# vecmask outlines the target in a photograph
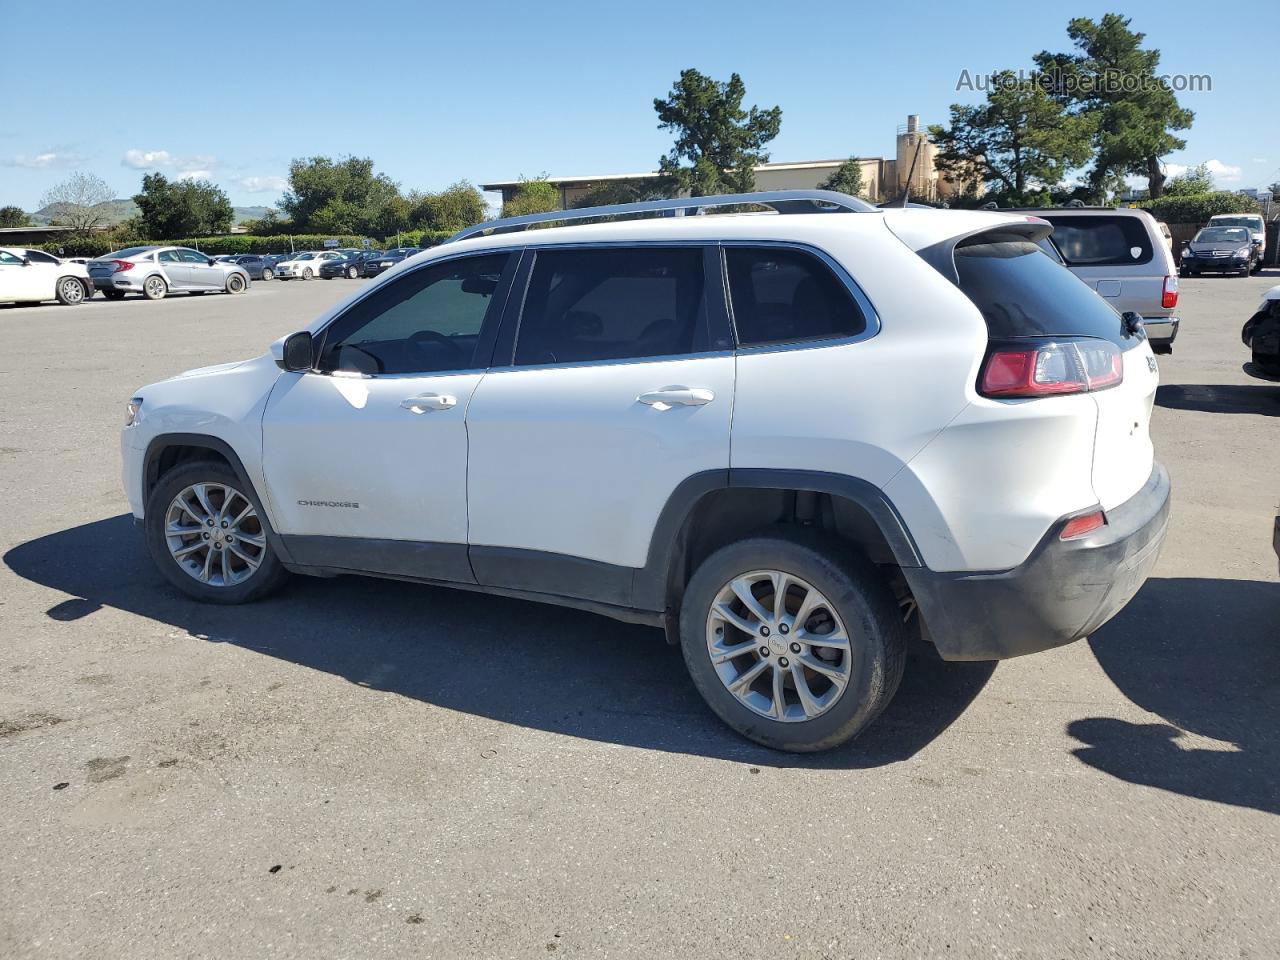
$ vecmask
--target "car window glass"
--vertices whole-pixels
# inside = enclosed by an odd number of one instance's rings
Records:
[[[205,255],[193,250],[188,250],[184,249],[179,252],[182,261],[188,263],[203,264],[207,264],[210,258]]]
[[[689,247],[669,249],[653,248],[627,249],[555,250],[538,252],[531,276],[520,323],[515,359],[517,365],[596,361],[690,354],[706,342],[706,307],[702,248]]]
[[[27,250],[26,253],[27,258],[34,262],[49,264],[58,264],[61,262],[55,257],[42,251],[34,250]]]
[[[176,263],[181,261],[180,252],[176,250],[167,250],[159,253],[158,258],[161,263]]]
[[[803,251],[774,248],[725,247],[733,315],[739,343],[745,345],[794,342],[808,340],[854,336],[866,330],[866,318],[846,287],[827,265],[814,255]]]
[[[505,253],[446,261],[414,270],[357,302],[327,329],[319,368],[325,372],[344,371],[373,375],[436,372],[472,369],[479,364],[475,354],[482,327],[495,302],[495,295],[510,255]]]
[[[12,266],[14,265],[18,266],[22,266],[22,258],[19,257],[7,251],[0,251],[0,264]]]
[[[1095,216],[1059,217],[1044,215],[1053,225],[1052,240],[1068,266],[1136,265],[1150,262],[1153,254],[1150,238],[1141,219],[1131,216]]]

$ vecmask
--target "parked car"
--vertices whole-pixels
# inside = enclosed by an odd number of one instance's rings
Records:
[[[320,265],[318,275],[324,279],[330,279],[342,277],[349,279],[356,279],[364,275],[365,264],[369,257],[364,251],[354,252],[345,253],[340,259],[327,260]]]
[[[1050,239],[1069,270],[1095,290],[1120,314],[1135,313],[1142,317],[1152,349],[1158,353],[1171,353],[1181,320],[1176,315],[1179,271],[1170,247],[1158,227],[1158,223],[1147,211],[1135,209],[1065,207],[1061,208],[1028,208],[1018,212],[1048,220],[1054,228]]]
[[[194,249],[175,246],[137,246],[116,251],[89,262],[88,273],[93,285],[109,299],[121,299],[129,293],[141,293],[147,300],[159,300],[174,292],[201,295],[208,292],[244,293],[249,288],[250,278],[247,272],[237,264],[221,262]]]
[[[366,260],[366,276],[376,276],[382,272],[398,264],[409,257],[421,252],[420,248],[412,247],[391,248],[380,255]]]
[[[1199,230],[1181,254],[1181,271],[1184,276],[1193,276],[1206,272],[1234,273],[1246,277],[1253,271],[1258,255],[1256,246],[1252,243],[1248,229],[1243,227],[1207,226]]]
[[[332,252],[324,251],[316,252],[303,252],[296,254],[292,257],[277,264],[274,269],[276,277],[281,280],[299,279],[310,280],[318,275],[319,267],[326,262],[340,259],[340,255]]]
[[[274,267],[265,256],[254,254],[240,254],[218,259],[231,263],[237,264],[243,268],[252,280],[271,280],[274,276]]]
[[[1207,227],[1243,227],[1249,231],[1251,241],[1256,250],[1256,255],[1252,269],[1256,274],[1265,260],[1266,246],[1266,230],[1263,218],[1260,214],[1221,214],[1212,216],[1209,220]]]
[[[162,576],[185,595],[216,603],[246,602],[269,594],[290,571],[320,575],[359,572],[558,603],[666,628],[711,709],[742,735],[780,750],[832,748],[857,734],[881,712],[900,684],[907,632],[921,630],[945,659],[1002,659],[1065,644],[1093,632],[1131,599],[1153,568],[1169,521],[1169,476],[1155,460],[1148,425],[1159,374],[1144,332],[1036,247],[1050,225],[1041,219],[973,211],[877,210],[857,199],[819,190],[634,203],[605,223],[533,229],[507,221],[479,225],[391,272],[256,359],[206,368],[141,388],[131,399],[122,444],[126,494]],[[750,203],[789,215],[651,216],[671,209]],[[589,208],[534,217],[536,224],[601,215]]]
[[[381,269],[374,269],[373,263],[382,258],[387,251],[370,250],[364,252],[364,257],[361,263],[361,276],[366,277],[373,277],[382,272]]]
[[[31,304],[54,300],[67,305],[75,305],[89,298],[93,292],[86,268],[82,265],[63,261],[43,251],[22,248],[0,247],[0,303]]]
[[[1267,291],[1255,313],[1245,324],[1242,330],[1242,341],[1251,352],[1251,359],[1243,368],[1245,373],[1258,379],[1280,383],[1280,284]]]

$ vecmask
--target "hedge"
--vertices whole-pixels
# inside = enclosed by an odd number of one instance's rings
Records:
[[[1168,196],[1142,202],[1140,206],[1161,221],[1168,223],[1206,223],[1213,215],[1239,213],[1260,213],[1259,205],[1248,196],[1221,191],[1209,193],[1180,196]]]
[[[38,248],[64,256],[96,256],[129,246],[174,245],[194,248],[211,255],[258,253],[286,253],[292,250],[324,250],[326,241],[336,241],[336,247],[361,248],[366,238],[354,235],[284,235],[260,236],[245,234],[176,239],[159,241],[125,237],[113,233],[82,238],[71,237],[43,244]],[[451,236],[451,231],[408,231],[399,235],[400,246],[436,246]],[[393,235],[382,241],[370,238],[371,248],[380,249],[396,245],[397,237]]]

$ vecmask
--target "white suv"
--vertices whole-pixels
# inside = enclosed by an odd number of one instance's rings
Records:
[[[1159,376],[1139,320],[1128,321],[1035,245],[1051,228],[1035,217],[959,211],[877,210],[845,195],[811,191],[669,201],[537,215],[482,225],[403,263],[260,358],[196,370],[138,391],[122,436],[125,488],[159,570],[187,595],[228,604],[262,597],[290,571],[323,576],[359,572],[560,603],[665,628],[710,707],[741,734],[772,747],[800,751],[830,748],[858,734],[886,706],[901,680],[906,634],[919,628],[945,659],[1000,659],[1068,643],[1091,632],[1129,601],[1151,570],[1168,526],[1169,477],[1155,461],[1147,425]],[[747,202],[787,215],[651,216]],[[530,223],[607,215],[606,222],[522,231]]]

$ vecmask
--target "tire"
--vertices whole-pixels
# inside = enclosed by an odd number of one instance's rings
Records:
[[[232,274],[227,278],[226,285],[226,291],[230,294],[242,294],[247,291],[248,285],[243,277],[239,274]]]
[[[747,539],[719,549],[700,565],[690,581],[680,607],[680,640],[689,675],[712,710],[730,727],[755,743],[790,752],[814,752],[836,747],[859,735],[890,702],[901,680],[905,656],[905,633],[900,610],[885,580],[870,562],[848,549],[841,541],[788,529]],[[783,617],[774,619],[772,630],[744,633],[736,623],[764,627],[733,594],[732,582],[756,579],[757,603],[769,612],[773,590],[770,572],[790,577]],[[822,601],[806,616],[809,631],[787,623],[814,590]],[[842,623],[847,643],[845,651],[799,640],[803,637],[833,636]],[[744,696],[754,702],[754,708],[730,690],[727,684],[755,670],[758,679],[748,684]],[[743,653],[714,666],[711,647],[722,643]],[[725,620],[713,613],[725,596],[736,621]],[[773,676],[782,673],[782,711],[777,711]],[[843,668],[843,687],[825,677],[840,673]],[[798,692],[801,678],[809,695],[808,705]],[[766,712],[782,712],[788,719],[766,716]],[[824,667],[822,673],[807,667],[810,662]]]
[[[114,290],[104,290],[103,294],[106,299],[116,301],[124,299],[125,295],[124,291]]]
[[[59,279],[56,288],[56,297],[59,303],[65,305],[78,305],[88,299],[88,292],[84,283],[76,277],[64,277]]]
[[[278,589],[287,577],[269,539],[261,503],[224,461],[192,461],[180,465],[161,476],[147,500],[144,533],[148,550],[162,575],[181,592],[203,602],[222,604],[250,603]],[[238,526],[222,527],[230,518],[220,518],[219,511],[230,505],[229,513],[239,515],[247,503],[253,513]],[[198,485],[207,485],[204,501],[212,510],[213,525],[199,498],[189,492]],[[190,548],[186,555],[193,573],[172,552]],[[172,537],[167,531],[177,526],[190,529],[191,533]],[[189,511],[176,506],[178,496],[184,494]],[[261,539],[260,547],[250,538]],[[199,514],[207,521],[202,527]],[[247,561],[256,558],[256,567]]]
[[[313,279],[314,277],[313,271],[309,268],[304,268],[302,275],[302,279],[309,281]]]
[[[353,280],[358,278],[359,272],[355,266],[349,266],[346,270],[346,278]]]
[[[148,300],[156,301],[164,299],[168,292],[168,286],[165,280],[161,277],[157,275],[148,278],[144,283],[143,296]]]
[[[265,268],[262,272],[261,279],[264,281],[268,281],[274,278],[274,274],[271,268]]]

